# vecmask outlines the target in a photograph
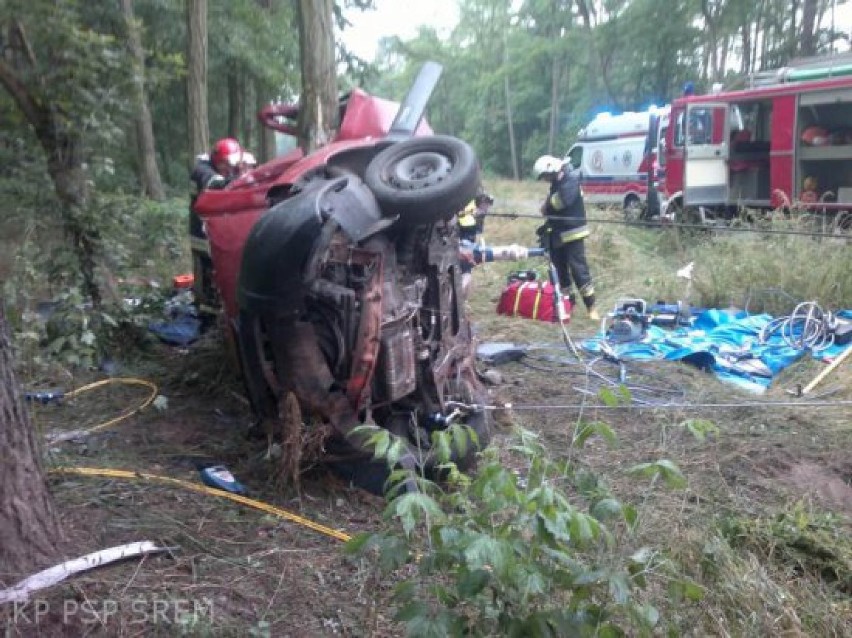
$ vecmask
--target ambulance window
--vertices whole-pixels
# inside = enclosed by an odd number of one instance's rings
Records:
[[[582,146],[578,146],[571,149],[568,154],[568,160],[572,168],[576,169],[580,168],[582,163],[583,148]]]

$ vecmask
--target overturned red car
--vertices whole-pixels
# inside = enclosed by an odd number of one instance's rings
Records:
[[[288,395],[296,397],[305,429],[324,427],[332,433],[324,446],[337,469],[360,485],[379,493],[389,470],[352,430],[373,422],[408,442],[408,451],[399,462],[402,467],[434,472],[438,462],[430,447],[432,432],[461,421],[471,428],[480,447],[489,441],[489,414],[483,410],[486,394],[475,369],[472,338],[460,281],[457,213],[474,197],[480,186],[478,163],[472,147],[457,138],[435,135],[421,117],[442,68],[427,62],[401,106],[355,90],[340,100],[340,123],[334,141],[306,157],[298,150],[256,168],[219,191],[204,191],[194,203],[194,212],[203,220],[209,241],[215,281],[229,335],[238,350],[241,371],[252,407],[261,419],[273,422],[281,418]],[[291,132],[290,122],[298,113],[293,107],[272,106],[260,113],[262,122],[282,132]],[[476,445],[453,451],[454,460],[462,469],[475,461]]]

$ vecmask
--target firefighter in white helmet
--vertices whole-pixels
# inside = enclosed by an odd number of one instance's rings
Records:
[[[537,159],[532,170],[536,179],[550,181],[550,190],[540,212],[547,217],[547,222],[537,230],[543,247],[547,250],[556,269],[563,296],[570,298],[573,307],[576,300],[572,288],[572,282],[577,287],[591,320],[598,320],[599,316],[595,308],[595,291],[585,255],[584,239],[590,234],[586,221],[586,215],[580,181],[581,173],[555,157],[546,155]]]

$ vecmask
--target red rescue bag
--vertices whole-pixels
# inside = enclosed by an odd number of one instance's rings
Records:
[[[548,322],[556,322],[559,318],[555,311],[553,283],[538,281],[517,281],[508,285],[502,293],[497,308],[497,313],[510,316],[520,316]],[[572,308],[571,301],[566,297],[562,297],[566,320],[570,319]]]

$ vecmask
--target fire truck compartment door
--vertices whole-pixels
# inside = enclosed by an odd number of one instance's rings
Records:
[[[688,206],[722,204],[728,202],[729,192],[728,161],[729,151],[729,117],[727,104],[696,103],[687,105],[686,118],[684,185],[684,204]]]

